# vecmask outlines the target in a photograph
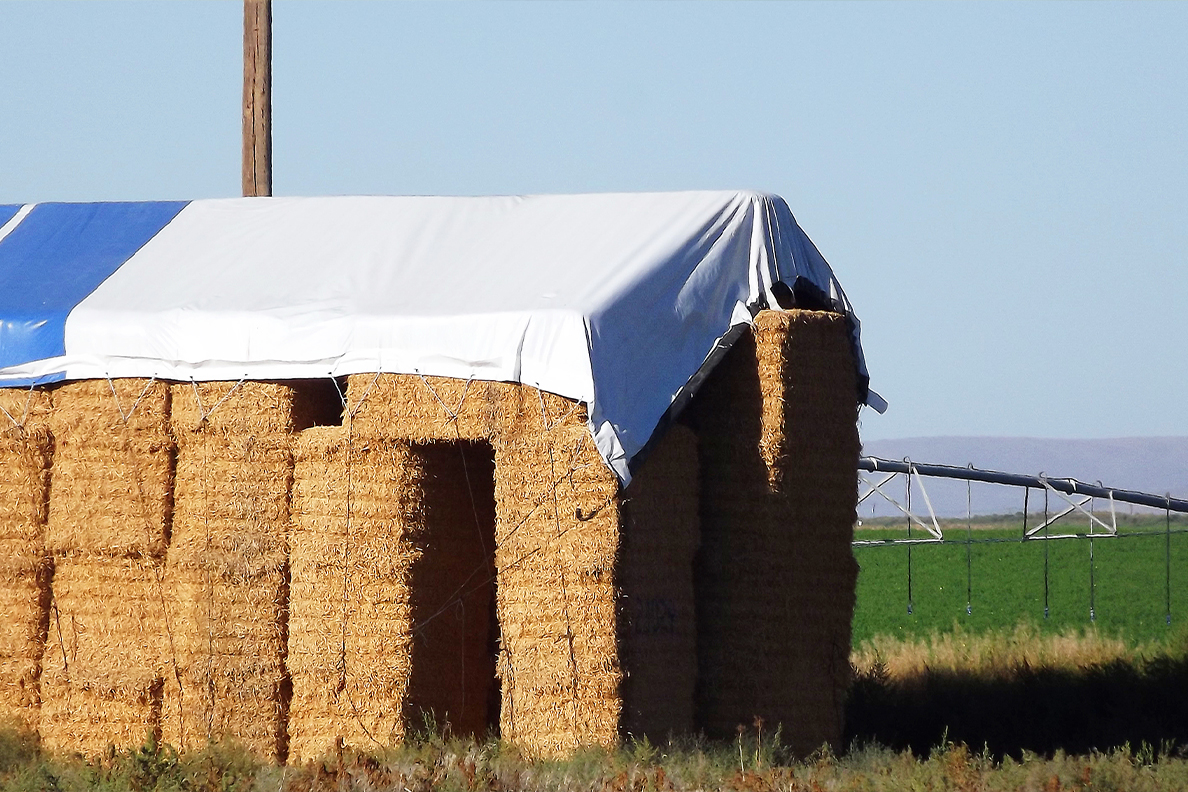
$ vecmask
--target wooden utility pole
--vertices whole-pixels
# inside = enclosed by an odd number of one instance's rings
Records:
[[[271,78],[271,0],[244,0],[243,62],[244,66],[242,134],[242,190],[244,196],[270,196],[272,192]]]

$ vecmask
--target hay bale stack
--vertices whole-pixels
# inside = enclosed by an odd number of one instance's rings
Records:
[[[178,443],[173,534],[166,562],[173,607],[173,668],[166,678],[163,729],[165,739],[180,748],[197,748],[209,741],[230,738],[268,759],[284,759],[289,684],[284,665],[287,638],[289,501],[293,467],[291,430],[297,397],[294,389],[281,383],[174,385],[173,424]]]
[[[54,409],[49,419],[55,445],[45,544],[54,557],[53,600],[41,684],[41,735],[49,747],[96,754],[110,744],[133,745],[159,729],[161,676],[165,658],[166,608],[159,561],[168,541],[171,520],[174,447],[168,430],[169,390],[164,384],[143,380],[69,382],[53,391]]]
[[[494,440],[497,555],[497,598],[502,637],[499,671],[502,682],[501,734],[535,755],[560,755],[583,745],[610,745],[616,743],[621,712],[619,689],[621,678],[616,631],[616,566],[619,538],[618,481],[597,453],[586,424],[584,407],[565,399],[522,386],[506,393],[501,405],[501,427]]]
[[[352,431],[358,437],[397,437],[421,444],[452,440],[487,440],[494,435],[498,422],[499,395],[514,387],[506,383],[462,380],[451,378],[410,374],[360,374],[348,377],[348,401],[353,412]]]
[[[694,698],[697,675],[697,642],[693,571],[694,556],[700,542],[697,437],[689,428],[678,424],[669,429],[634,476],[623,496],[623,535],[619,566],[621,616],[619,629],[623,669],[623,732],[661,742],[671,733],[691,733],[694,729]]]
[[[501,693],[501,735],[540,755],[556,755],[585,744],[613,744],[617,739],[621,709],[614,580],[619,537],[618,482],[596,453],[580,404],[529,387],[402,375],[356,375],[349,378],[348,401],[357,408],[351,427],[354,437],[410,441],[421,444],[419,469],[434,468],[432,444],[487,439],[495,451],[497,610],[501,635],[498,665]],[[447,682],[459,669],[414,663],[409,717],[428,701],[437,702],[435,707],[461,707],[460,691]],[[473,519],[432,508],[419,518],[431,538],[435,525],[469,525]],[[432,503],[434,482],[450,479],[430,477],[421,496]],[[425,604],[442,595],[427,591],[416,610],[437,612]],[[441,563],[446,553],[424,560],[426,571]],[[478,724],[477,712],[467,707],[463,722]],[[423,559],[433,542],[421,545],[416,559]],[[468,629],[470,652],[479,641]],[[448,487],[459,488],[456,472]],[[440,569],[446,577],[459,571]],[[459,640],[456,633],[442,643]]]
[[[49,471],[52,448],[49,433],[43,427],[25,430],[14,427],[0,429],[0,612],[5,616],[0,622],[0,721],[20,721],[33,730],[38,726],[41,666],[48,620],[52,564],[45,548],[44,534],[47,511]]]
[[[418,551],[410,536],[421,524],[423,471],[408,442],[350,437],[344,427],[306,429],[297,442],[294,480],[288,665],[294,693],[289,714],[289,755],[297,760],[318,757],[340,740],[351,746],[376,747],[400,741],[405,735],[405,711],[412,664],[410,582]]]
[[[419,726],[430,713],[438,728],[448,727],[452,734],[482,737],[489,728],[498,724],[495,683],[495,654],[492,650],[495,578],[495,506],[493,497],[494,457],[489,445],[481,443],[439,443],[413,446],[423,477],[421,528],[412,536],[419,556],[412,569],[410,596],[413,623],[412,663],[406,712],[411,726]]]
[[[762,380],[776,380],[775,362],[779,360],[778,380],[783,386],[782,406],[784,454],[774,460],[781,486],[781,523],[793,529],[796,542],[791,579],[796,582],[791,591],[796,610],[795,629],[785,633],[800,666],[792,672],[821,680],[817,685],[796,690],[794,702],[799,710],[813,715],[805,718],[805,736],[798,748],[807,753],[826,741],[839,747],[844,714],[844,698],[849,679],[849,653],[858,566],[851,549],[852,531],[856,520],[857,462],[861,449],[857,428],[857,388],[848,323],[838,314],[802,312],[798,315],[776,314],[759,321],[760,373]]]
[[[839,739],[857,566],[849,550],[856,498],[856,465],[858,454],[856,384],[845,318],[827,312],[769,311],[758,315],[754,334],[739,341],[707,381],[685,417],[698,433],[702,475],[702,547],[698,557],[698,721],[711,736],[731,736],[738,724],[749,725],[757,715],[770,724],[782,723],[786,742],[802,754]]]

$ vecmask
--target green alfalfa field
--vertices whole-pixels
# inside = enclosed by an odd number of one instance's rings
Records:
[[[1083,755],[1145,743],[1164,755],[1180,755],[1188,744],[1188,532],[1188,520],[1176,515],[1120,516],[1117,537],[1020,541],[1025,529],[1021,515],[944,522],[941,527],[947,543],[911,546],[879,544],[854,547],[860,568],[851,658],[855,678],[847,702],[848,741],[872,742],[921,755],[948,741],[984,748],[997,757],[1067,753]],[[903,522],[869,520],[854,531],[859,542],[907,538]],[[1087,517],[1053,524],[1048,534],[1088,533]],[[913,539],[927,535],[914,527]]]
[[[972,634],[1008,630],[1021,623],[1031,625],[1039,635],[1089,630],[1132,645],[1176,642],[1188,634],[1188,534],[1186,515],[1119,515],[1118,537],[1022,541],[1023,514],[940,521],[946,543],[917,545],[908,546],[856,546],[854,552],[860,567],[852,641],[855,651],[878,636],[912,640],[956,631]],[[866,520],[855,529],[856,540],[907,539],[903,520]],[[1089,532],[1089,518],[1077,514],[1051,525],[1049,535]],[[911,532],[912,539],[926,538],[927,534],[916,525]],[[1108,525],[1110,516],[1099,514]]]

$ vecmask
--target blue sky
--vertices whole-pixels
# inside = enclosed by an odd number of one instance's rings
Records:
[[[1188,247],[1188,4],[878,4],[322,3],[274,2],[274,181],[276,194],[469,194],[746,188],[782,194],[837,273],[862,319],[873,384],[892,404],[886,416],[863,413],[863,434],[870,439],[945,434],[1087,437],[1187,435]],[[94,3],[0,2],[0,202],[220,197],[239,194],[242,11],[239,2]]]

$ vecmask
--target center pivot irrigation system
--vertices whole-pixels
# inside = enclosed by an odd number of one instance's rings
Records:
[[[875,457],[862,457],[859,461],[859,506],[872,497],[881,497],[905,516],[906,536],[902,538],[857,539],[852,542],[853,547],[907,546],[908,614],[913,612],[912,583],[912,547],[918,545],[957,544],[966,545],[967,578],[972,576],[972,545],[981,544],[1080,539],[1089,539],[1090,585],[1090,620],[1095,622],[1093,562],[1093,541],[1100,539],[1164,536],[1165,540],[1166,578],[1166,621],[1171,624],[1171,535],[1188,533],[1188,527],[1172,527],[1171,513],[1188,513],[1188,500],[1086,483],[1070,478],[1049,478],[1043,475],[1025,475],[966,467],[888,460]],[[1022,532],[1018,535],[973,538],[972,486],[974,482],[1023,488]],[[966,482],[967,505],[964,537],[947,538],[937,517],[925,485],[925,479],[960,479]],[[1164,530],[1118,532],[1117,504],[1137,505],[1164,512]],[[1043,492],[1043,518],[1038,524],[1028,526],[1031,490]],[[1086,531],[1063,531],[1066,521],[1053,533],[1052,526],[1065,518],[1079,513],[1088,519]],[[1049,617],[1048,587],[1048,547],[1044,544],[1044,617]],[[1108,523],[1096,507],[1098,498],[1108,504]],[[913,506],[913,490],[917,491],[926,511]],[[1050,512],[1050,497],[1062,503],[1058,511]],[[912,536],[913,527],[923,530],[923,535]],[[972,613],[972,604],[967,596],[967,613]],[[892,492],[904,494],[902,503]]]

